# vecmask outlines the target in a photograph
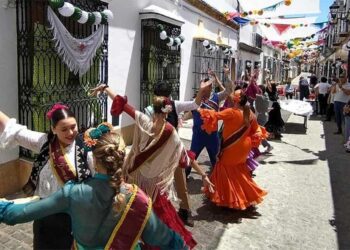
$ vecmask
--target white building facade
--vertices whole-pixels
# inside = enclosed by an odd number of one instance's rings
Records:
[[[205,77],[205,71],[215,62],[221,61],[215,66],[219,73],[220,67],[225,63],[235,62],[236,52],[227,56],[222,54],[225,48],[229,48],[234,52],[238,50],[239,27],[226,24],[222,14],[202,1],[143,0],[141,1],[109,1],[108,9],[114,13],[114,19],[109,23],[108,38],[108,83],[110,87],[120,94],[128,96],[129,103],[137,108],[141,107],[142,96],[141,83],[143,77],[141,73],[145,68],[141,69],[144,58],[142,50],[144,39],[144,31],[141,24],[144,20],[151,19],[180,28],[181,34],[185,39],[178,51],[180,58],[176,62],[178,82],[178,99],[183,100],[191,100],[197,86],[198,77]],[[15,118],[19,118],[19,105],[21,96],[18,90],[19,83],[17,47],[18,36],[16,28],[16,7],[6,8],[0,7],[0,56],[0,84],[1,88],[0,95],[0,110]],[[0,165],[18,158],[18,149],[0,150]],[[120,127],[127,128],[125,132],[131,135],[133,121],[123,114],[119,120]],[[217,49],[213,52],[201,47],[205,39],[209,40],[212,45],[217,45]],[[201,52],[199,60],[195,53],[199,47]],[[213,57],[213,61],[205,60],[206,55]],[[112,122],[112,118],[107,111],[107,120]],[[111,103],[109,100],[107,110],[109,111]],[[233,5],[235,1],[225,1]],[[232,63],[233,73],[236,65]],[[197,72],[198,64],[201,70]],[[93,87],[96,83],[90,82]],[[115,125],[118,122],[114,120]]]

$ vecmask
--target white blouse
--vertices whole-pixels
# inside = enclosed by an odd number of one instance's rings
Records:
[[[33,151],[38,154],[43,145],[47,140],[47,134],[30,130],[25,126],[16,123],[16,119],[10,119],[7,123],[4,130],[0,135],[0,148],[14,147],[18,145]],[[38,197],[44,198],[57,191],[61,186],[59,183],[52,170],[50,161],[49,159],[43,168],[40,173],[37,187],[34,194],[40,196]],[[75,165],[75,141],[64,149],[67,154],[69,160]],[[88,166],[94,175],[93,161],[91,152],[88,152],[87,158]]]

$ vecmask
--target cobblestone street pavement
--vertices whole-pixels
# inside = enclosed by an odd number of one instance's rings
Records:
[[[274,148],[271,155],[260,157],[260,165],[256,172],[255,180],[258,184],[269,192],[264,201],[258,206],[261,217],[250,217],[249,214],[216,207],[208,202],[201,193],[201,178],[193,172],[188,183],[191,203],[195,220],[195,227],[190,229],[198,243],[197,249],[317,249],[350,249],[350,191],[349,187],[350,173],[348,164],[350,155],[345,153],[342,147],[341,137],[333,134],[336,126],[332,123],[323,123],[314,118],[309,119],[307,131],[303,127],[303,118],[289,114],[284,114],[285,120],[288,119],[285,133],[281,141],[271,141]],[[31,249],[32,240],[31,223],[11,227],[0,224],[0,249]],[[180,130],[180,134],[189,149],[191,133],[190,123]],[[207,155],[204,151],[198,160],[209,172],[209,163]],[[242,218],[242,223],[237,222]]]

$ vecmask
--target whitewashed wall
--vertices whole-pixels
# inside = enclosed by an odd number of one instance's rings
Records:
[[[149,0],[127,1],[116,0],[109,3],[109,9],[113,11],[114,17],[109,26],[109,85],[118,93],[127,95],[130,103],[136,107],[139,107],[140,97],[140,70],[141,48],[141,22],[139,16],[140,10],[152,4],[156,5],[170,11],[185,20],[185,24],[182,27],[182,33],[186,38],[185,42],[181,45],[181,58],[180,100],[190,100],[193,94],[193,69],[194,63],[192,55],[193,39],[197,33],[198,19],[202,20],[204,24],[204,31],[205,37],[214,40],[217,38],[218,29],[221,29],[224,42],[231,46],[236,50],[238,36],[237,32],[203,13],[191,6],[181,1],[161,0]],[[17,76],[16,13],[15,8],[5,9],[0,6],[0,84],[1,88],[0,95],[0,109],[12,117],[18,118],[18,99]],[[17,158],[18,154],[18,149],[14,150],[0,150],[0,163],[6,162]],[[134,122],[127,115],[123,115],[121,119],[121,127],[129,125]],[[111,104],[110,100],[108,104],[110,109]],[[107,120],[111,121],[110,114]],[[226,0],[229,2],[233,0]]]
[[[18,116],[18,110],[17,65],[17,48],[16,25],[16,10],[13,8],[3,8],[0,2],[0,110],[12,117],[17,118]],[[18,158],[18,149],[6,150],[0,149],[0,164],[14,159]]]
[[[194,63],[192,55],[193,39],[197,33],[198,19],[202,19],[204,26],[204,33],[206,37],[216,41],[218,29],[222,29],[223,40],[237,50],[237,41],[238,37],[237,32],[215,20],[191,6],[181,1],[161,0],[143,0],[141,1],[112,1],[109,5],[109,9],[113,11],[115,18],[110,24],[109,35],[109,85],[119,93],[127,95],[131,104],[138,108],[140,101],[140,80],[141,36],[141,22],[139,16],[140,10],[151,5],[155,5],[165,9],[185,20],[185,22],[182,27],[182,33],[185,37],[185,41],[181,46],[181,66],[180,89],[180,100],[189,100],[193,94],[193,69]],[[121,119],[121,126],[127,126],[133,122],[127,115],[123,115]]]

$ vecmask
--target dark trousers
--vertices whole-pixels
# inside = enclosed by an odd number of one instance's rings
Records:
[[[327,115],[326,119],[328,120],[332,120],[331,119],[334,114],[334,105],[335,104],[331,103],[329,104],[328,105],[327,110],[327,114],[325,115]]]
[[[343,131],[342,130],[342,124],[344,120],[343,109],[346,103],[335,101],[334,104],[335,117],[337,125],[338,131],[339,132]]]
[[[286,93],[286,95],[285,93],[286,99],[293,99],[293,93]]]
[[[266,147],[271,146],[269,142],[265,139],[261,141],[261,144],[264,146],[262,147]]]
[[[327,103],[328,95],[326,94],[318,94],[318,98],[320,110],[319,114],[321,115],[325,115],[326,113],[327,107]]]
[[[71,231],[71,220],[69,215],[64,213],[59,213],[61,214],[56,214],[48,216],[38,220],[35,220],[33,224],[33,231],[34,235],[33,244],[33,250],[56,249],[71,249],[73,241],[73,237]]]

